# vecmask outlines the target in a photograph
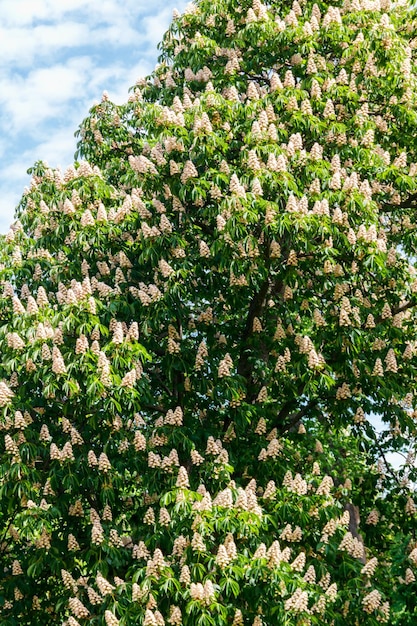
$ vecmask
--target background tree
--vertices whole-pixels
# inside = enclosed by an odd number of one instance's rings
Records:
[[[414,624],[417,561],[414,451],[416,396],[416,237],[417,165],[415,45],[416,11],[404,3],[383,0],[329,4],[202,0],[174,18],[161,46],[160,64],[148,79],[138,82],[125,105],[117,106],[104,97],[80,127],[77,162],[63,173],[37,162],[12,229],[2,242],[1,259],[0,402],[3,439],[0,450],[0,612],[2,625],[76,624],[217,625]],[[386,464],[387,452],[409,452],[399,471]],[[386,426],[377,433],[377,418]]]

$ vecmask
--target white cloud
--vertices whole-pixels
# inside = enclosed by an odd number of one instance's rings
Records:
[[[60,164],[64,170],[72,161],[76,144],[74,133],[94,102],[100,100],[103,90],[107,90],[112,101],[121,103],[127,100],[129,87],[139,78],[150,73],[156,63],[158,54],[156,47],[168,25],[174,8],[183,9],[188,0],[86,0],[1,0],[0,49],[0,232],[5,232],[13,217],[13,210],[29,180],[26,171],[36,160],[44,160],[55,166]]]
[[[33,70],[25,77],[18,76],[0,77],[0,104],[2,111],[2,117],[6,116],[8,123],[8,132],[16,133],[20,129],[31,134],[32,127],[35,131],[37,127],[49,118],[59,118],[64,113],[64,109],[70,105],[72,100],[78,98],[85,88],[92,70],[90,58],[86,57],[71,58],[66,64],[59,64],[48,67]]]
[[[0,76],[0,125],[4,125],[3,136],[20,132],[35,137],[41,137],[44,132],[43,124],[51,120],[60,123],[64,118],[68,119],[68,111],[74,116],[74,106],[81,116],[73,120],[77,127],[95,101],[100,100],[104,90],[108,91],[110,98],[119,104],[126,101],[129,87],[135,83],[137,79],[148,74],[154,65],[144,58],[134,65],[126,67],[120,62],[103,67],[95,66],[93,57],[83,56],[70,58],[67,62],[32,70],[24,77],[17,75]],[[0,154],[2,145],[0,141]]]
[[[166,30],[172,16],[172,8],[166,7],[156,15],[148,16],[143,18],[143,24],[145,28],[145,37],[148,42],[152,44],[155,49],[157,45],[161,40],[163,35]]]
[[[73,157],[76,147],[76,140],[74,136],[74,124],[70,122],[55,130],[41,142],[27,150],[4,161],[4,165],[0,173],[0,232],[5,232],[12,221],[14,209],[17,205],[22,195],[24,188],[30,184],[30,176],[25,173],[36,161],[42,160],[54,167],[60,167],[63,171],[73,161]]]
[[[72,124],[67,124],[62,128],[57,130],[50,136],[42,142],[36,145],[27,155],[29,166],[36,161],[41,160],[49,164],[54,167],[60,167],[64,170],[73,161],[73,157],[76,147],[76,139],[74,135],[74,128]]]
[[[126,14],[126,9],[132,10],[135,4],[132,0],[127,0],[122,4],[115,0],[59,0],[59,3],[55,0],[2,0],[2,21],[7,25],[31,25],[36,21],[61,21],[65,15],[77,12],[81,12],[83,17],[90,16],[95,19],[106,19],[110,21],[118,20],[120,15]]]
[[[162,4],[157,19],[149,21],[146,17],[140,19],[134,2],[128,2],[121,8],[118,2],[112,0],[87,2],[83,0],[67,2],[51,2],[43,0],[28,3],[23,0],[7,1],[2,6],[2,25],[0,29],[0,66],[10,66],[10,62],[19,67],[27,67],[37,59],[48,59],[52,55],[69,49],[87,45],[92,48],[103,46],[121,48],[138,44],[142,40],[154,40],[153,29],[160,38],[169,20],[171,11],[161,3],[153,3],[152,11],[156,12],[158,4]],[[140,39],[138,30],[139,26],[141,31],[146,30]]]
[[[86,24],[74,21],[70,21],[63,23],[45,24],[36,26],[32,28],[28,27],[0,28],[0,67],[10,67],[10,63],[15,68],[21,68],[30,67],[36,58],[41,59],[53,59],[58,50],[63,51],[68,48],[73,48],[87,44],[90,39],[90,30]]]
[[[158,15],[169,6],[185,7],[186,3],[182,0],[176,3],[172,3],[167,0],[155,0],[151,2],[132,0],[126,0],[122,2],[116,0],[2,0],[2,21],[7,27],[14,26],[30,26],[39,21],[46,21],[50,22],[61,21],[68,15],[78,14],[90,23],[99,23],[105,21],[110,24],[119,24],[127,19],[132,20],[147,14]]]
[[[107,91],[110,99],[117,104],[121,104],[127,101],[128,95],[128,89],[135,84],[138,79],[147,75],[151,72],[155,64],[146,59],[142,59],[133,66],[126,67],[121,64],[111,65],[105,68],[95,68],[90,87],[91,97],[89,101],[89,106],[91,106],[94,100],[99,100],[102,94],[103,90]],[[87,114],[87,110],[84,110],[85,115]]]
[[[0,233],[6,233],[8,230],[13,220],[15,208],[17,205],[22,194],[21,193],[7,187],[2,184],[0,189],[2,189],[0,199]]]

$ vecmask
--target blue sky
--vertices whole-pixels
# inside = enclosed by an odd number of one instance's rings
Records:
[[[5,233],[13,220],[14,209],[30,179],[25,171],[38,159],[64,169],[72,162],[75,149],[74,132],[93,104],[101,99],[104,90],[114,102],[121,103],[127,99],[129,87],[152,70],[157,62],[157,45],[171,20],[173,9],[184,10],[189,0],[1,0],[0,29],[0,232]]]

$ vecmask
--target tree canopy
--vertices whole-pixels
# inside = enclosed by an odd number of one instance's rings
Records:
[[[200,0],[175,17],[161,44],[159,63],[151,76],[137,82],[124,105],[115,105],[105,95],[79,127],[77,161],[64,172],[36,162],[10,231],[0,242],[0,348],[0,619],[2,626],[51,624],[117,626],[272,626],[416,624],[417,560],[415,481],[417,338],[417,136],[417,10],[406,2],[386,0],[302,1]],[[397,469],[388,462],[392,451],[405,457]]]

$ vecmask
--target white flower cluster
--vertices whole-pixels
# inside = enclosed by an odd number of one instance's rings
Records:
[[[300,588],[297,588],[293,595],[285,601],[284,607],[286,611],[290,612],[291,611],[297,613],[308,612],[308,593]]]
[[[364,558],[365,555],[363,543],[357,538],[352,536],[351,532],[348,531],[343,538],[339,546],[339,550],[345,551],[349,553],[352,557],[360,559]]]

